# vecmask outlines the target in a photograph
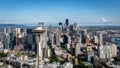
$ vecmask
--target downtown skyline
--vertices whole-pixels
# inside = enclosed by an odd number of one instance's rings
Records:
[[[62,22],[64,23],[66,18],[70,19],[70,23],[72,23],[76,22],[80,25],[119,25],[120,23],[120,13],[119,15],[120,10],[119,5],[120,7],[120,0],[0,0],[0,24],[19,24],[25,24],[25,23],[30,25],[34,25],[35,24],[39,21],[43,21],[46,23],[44,24],[50,25],[52,22],[52,25],[57,25],[58,22]]]

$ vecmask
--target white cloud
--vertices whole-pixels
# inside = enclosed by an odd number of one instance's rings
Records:
[[[101,18],[102,23],[103,22],[107,22],[108,20],[105,18]]]

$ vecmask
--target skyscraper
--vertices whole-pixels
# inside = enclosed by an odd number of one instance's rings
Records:
[[[15,33],[13,29],[12,32],[10,34],[10,49],[14,49],[14,45],[16,44],[15,41]]]
[[[79,43],[81,43],[81,36],[79,35],[77,35],[76,41]]]
[[[62,35],[63,29],[62,23],[59,23],[58,29],[60,32],[60,37]]]
[[[5,29],[1,28],[0,29],[0,41],[3,41],[4,40],[5,32],[6,32]]]
[[[48,39],[49,43],[52,43],[52,38],[53,34],[52,36],[54,30],[52,26],[50,25],[48,28],[47,35],[48,33]]]
[[[66,19],[65,23],[67,27],[68,25],[69,27],[69,19]]]
[[[59,22],[59,26],[62,26],[62,22]]]
[[[4,49],[6,49],[10,50],[10,37],[11,29],[10,28],[6,29],[5,27],[4,33],[5,31],[4,39],[3,43],[4,41]]]
[[[23,40],[24,34],[22,33],[20,28],[16,28],[15,30],[16,36],[16,40],[15,38],[16,42],[14,48],[15,51],[18,52],[23,49],[24,49]]]
[[[99,43],[98,41],[99,45],[101,45],[103,44],[103,34],[99,34],[98,37],[98,39]]]
[[[32,29],[27,29],[27,31],[26,42],[27,44],[25,48],[28,49],[28,48],[34,50],[35,44],[35,36],[32,32]]]
[[[47,57],[46,53],[47,47],[47,31],[48,30],[44,29],[46,31],[42,34],[41,35],[42,39],[41,40],[41,45],[43,46],[41,46],[43,54],[43,58]]]
[[[85,29],[84,28],[81,32],[82,40],[81,39],[82,43],[83,43],[87,42],[86,41],[87,30]]]
[[[106,55],[105,49],[106,48],[102,45],[98,47],[98,56],[102,59],[104,59],[106,57],[105,53]]]
[[[9,51],[10,43],[10,35],[7,33],[6,32],[4,39],[4,49],[8,49]]]
[[[93,36],[93,39],[94,43],[98,44],[98,36]]]
[[[4,51],[3,50],[3,44],[0,40],[0,52]]]
[[[78,23],[74,23],[73,27],[73,31],[76,36],[79,35],[80,31],[80,27],[76,24]]]
[[[56,45],[59,46],[60,44],[60,32],[57,28],[56,33]]]
[[[63,36],[63,42],[65,46],[68,42],[68,37],[65,33]]]
[[[75,48],[75,55],[77,58],[80,53],[80,43],[76,43]]]
[[[35,43],[35,39],[33,33],[32,34],[32,29],[27,29],[27,44],[30,45],[34,44]]]
[[[56,40],[55,32],[54,32],[51,34],[52,38],[51,42],[53,49],[54,47],[54,46],[56,43],[55,39]]]
[[[106,58],[110,59],[116,57],[117,57],[117,45],[110,43],[105,44],[107,45],[103,45],[99,46],[99,51],[98,49],[99,53],[98,53],[100,58]]]

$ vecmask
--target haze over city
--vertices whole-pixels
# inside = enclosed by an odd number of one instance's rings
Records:
[[[52,25],[57,25],[58,22],[65,22],[63,21],[67,18],[71,20],[70,21],[71,24],[76,22],[80,25],[120,25],[120,13],[119,15],[120,10],[119,5],[120,7],[120,0],[0,0],[0,24],[4,24],[2,23],[9,24],[20,24],[33,25],[37,24],[38,21],[44,21],[45,23],[45,25],[50,25],[52,22]]]

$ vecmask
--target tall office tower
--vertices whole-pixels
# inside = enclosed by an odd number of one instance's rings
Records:
[[[84,43],[86,42],[86,37],[87,31],[88,30],[84,29],[81,31],[82,41],[81,39],[82,43]]]
[[[48,40],[51,44],[52,42],[52,34],[54,30],[52,26],[50,25],[48,28],[48,33],[47,31],[48,38]]]
[[[43,68],[43,64],[42,55],[42,46],[41,48],[42,44],[42,40],[43,40],[42,34],[43,35],[45,31],[43,28],[43,24],[41,23],[40,22],[37,28],[33,30],[34,35],[35,34],[37,46],[37,68]]]
[[[76,24],[78,23],[74,23],[73,28],[74,32],[76,36],[79,35],[80,31],[80,27]]]
[[[3,42],[0,41],[0,52],[3,52],[4,47],[3,49],[4,45],[3,47]]]
[[[112,54],[112,57],[117,57],[117,51],[118,53],[117,46],[118,45],[112,44],[111,47],[112,52],[111,50]]]
[[[15,41],[15,34],[13,30],[10,34],[10,49],[14,50],[12,49],[14,49]]]
[[[102,59],[104,59],[106,57],[105,52],[106,54],[105,49],[106,48],[102,45],[98,47],[98,56]]]
[[[26,50],[28,48],[30,49],[31,48],[32,50],[34,50],[34,46],[35,46],[35,35],[33,34],[32,29],[27,29],[27,38],[26,41],[27,41],[27,46],[26,46]],[[32,48],[31,47],[32,47]]]
[[[11,30],[10,26],[7,30],[7,34],[8,32],[10,34],[12,30]]]
[[[98,36],[93,36],[93,39],[94,43],[98,44]]]
[[[34,37],[33,32],[32,34],[32,29],[27,29],[27,44],[29,45],[33,44],[35,40]]]
[[[60,44],[60,32],[57,28],[56,33],[56,45],[59,46]]]
[[[62,22],[59,22],[59,26],[62,26]]]
[[[65,33],[63,36],[63,42],[65,46],[68,42],[68,37]]]
[[[12,40],[14,40],[14,37],[10,34],[12,34],[12,30],[11,27],[8,27],[7,32],[9,34],[10,38],[9,43],[10,41],[9,46],[10,47],[8,48],[13,49],[13,44]]]
[[[68,43],[71,44],[71,36],[68,36]]]
[[[6,49],[10,50],[10,37],[11,29],[10,28],[6,29],[5,27],[4,33],[5,31],[4,39],[3,43],[4,41],[4,49]]]
[[[42,35],[41,33],[41,37],[44,38],[40,41],[42,41],[41,45],[42,43],[42,48],[46,48],[47,46],[47,31],[48,30],[44,29],[45,31]]]
[[[74,31],[74,33],[77,37],[77,23],[74,23],[73,27]]]
[[[70,25],[69,29],[71,29],[69,30],[73,32],[73,25]]]
[[[0,28],[0,41],[3,41],[4,40],[5,32],[4,30],[6,29]]]
[[[4,28],[4,32],[6,35],[7,32],[7,28]]]
[[[65,24],[67,26],[69,26],[69,19],[66,19]]]
[[[83,29],[85,33],[86,35],[87,33],[87,29]]]
[[[41,46],[43,54],[43,58],[46,57],[47,57],[46,52],[48,46],[47,45],[47,29],[43,29],[46,31],[42,34],[41,35],[42,39],[41,40],[41,45],[43,46]]]
[[[59,23],[59,24],[58,28],[60,32],[60,37],[62,35],[63,29],[62,23]]]
[[[77,35],[80,35],[80,26],[78,24],[77,29]]]
[[[117,46],[114,44],[109,43],[107,44],[103,46],[104,45],[99,46],[99,51],[98,49],[99,53],[98,52],[99,56],[99,57],[105,59],[106,58],[110,59],[116,57],[117,57]]]
[[[90,39],[89,35],[86,35],[86,36],[85,40],[86,38],[85,43],[89,43],[90,41]]]
[[[102,45],[103,43],[103,34],[99,34],[98,37],[99,45]]]
[[[64,32],[63,35],[69,36],[70,35],[70,31],[68,27]]]
[[[27,42],[27,29],[22,29],[21,34],[23,35],[22,40],[22,44],[26,44]]]
[[[80,44],[78,43],[76,43],[75,48],[75,55],[77,58],[80,53]]]
[[[23,40],[23,36],[24,36],[22,32],[21,34],[21,29],[20,28],[16,28],[16,43],[14,47],[14,49],[17,53],[18,52],[23,49],[24,49]]]
[[[21,29],[20,28],[16,28],[16,35],[21,33]]]
[[[77,35],[76,41],[79,43],[81,43],[81,36],[79,35]]]
[[[10,50],[10,47],[9,49],[10,45],[10,37],[9,33],[6,33],[4,39],[4,49],[6,49]]]
[[[105,45],[106,49],[105,47],[106,54],[106,58],[110,58],[108,59],[112,58],[117,57],[117,45],[116,45],[112,43],[108,43]]]
[[[52,39],[51,43],[53,48],[54,48],[56,41],[55,42],[56,38],[55,33],[54,31],[51,36],[52,38]]]

